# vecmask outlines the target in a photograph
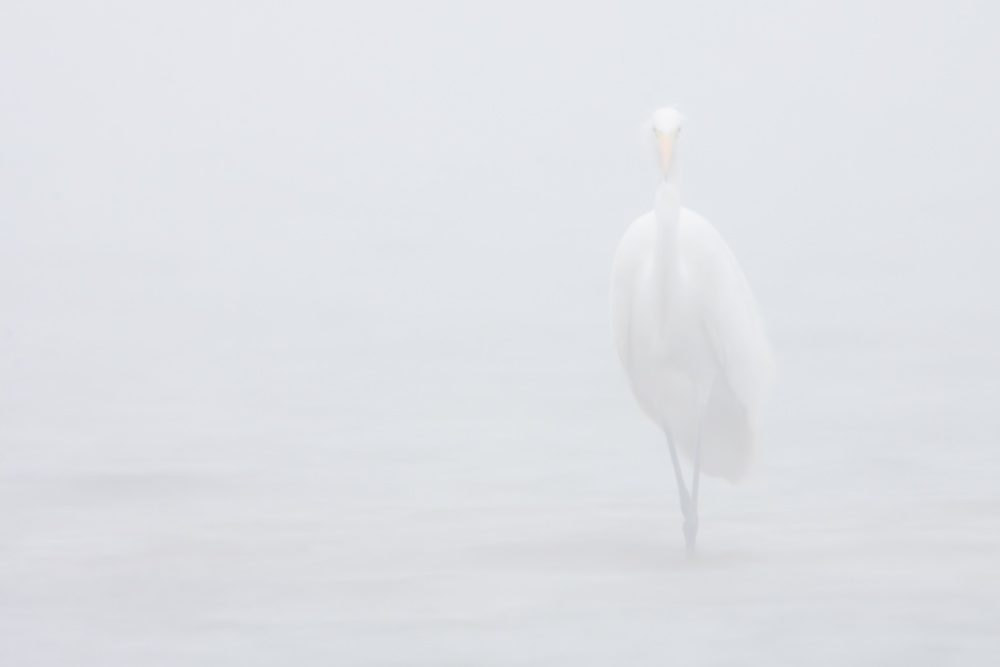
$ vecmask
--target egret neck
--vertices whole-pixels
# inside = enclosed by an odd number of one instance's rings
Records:
[[[658,155],[661,179],[656,192],[654,210],[656,225],[656,237],[651,278],[653,282],[653,290],[657,295],[656,303],[669,303],[664,297],[679,277],[679,248],[678,231],[680,210],[678,174],[677,143],[679,132],[679,118],[676,112],[672,115],[664,114],[665,127],[654,127],[655,150]]]
[[[668,273],[676,271],[679,258],[678,245],[678,231],[680,210],[678,189],[676,185],[664,180],[656,190],[654,213],[656,222],[656,238],[655,263],[665,271],[663,278],[669,278]]]
[[[666,298],[668,292],[672,291],[680,277],[678,238],[679,219],[680,215],[679,193],[677,185],[668,175],[661,182],[656,192],[654,213],[655,217],[655,246],[652,259],[651,278],[655,304],[667,304],[673,302]]]

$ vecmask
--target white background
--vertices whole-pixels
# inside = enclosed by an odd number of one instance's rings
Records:
[[[7,665],[740,665],[995,664],[1000,657],[1000,390],[1000,230],[999,12],[987,3],[711,3],[555,4],[111,3],[6,3],[0,10],[0,663]],[[607,302],[611,258],[628,223],[651,206],[656,176],[641,124],[662,103],[684,110],[682,202],[712,220],[734,250],[756,294],[779,363],[776,393],[762,420],[760,456],[746,483],[705,482],[698,558],[685,559],[677,498],[664,440],[633,404],[613,350]]]

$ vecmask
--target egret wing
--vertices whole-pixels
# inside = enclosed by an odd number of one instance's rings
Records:
[[[680,239],[685,272],[703,297],[704,321],[727,382],[735,395],[751,412],[759,407],[766,398],[772,382],[773,370],[772,356],[752,292],[733,254],[723,239],[708,221],[687,209],[681,209]]]
[[[630,343],[631,337],[632,301],[635,290],[635,285],[647,257],[654,233],[654,213],[648,212],[633,222],[620,243],[616,252],[612,273],[612,288],[611,299],[613,326],[619,357],[624,367],[629,369],[631,361]]]

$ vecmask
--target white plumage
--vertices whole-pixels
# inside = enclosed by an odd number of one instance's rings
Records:
[[[676,146],[681,117],[674,109],[662,109],[654,115],[653,129],[662,177],[656,193],[654,210],[638,218],[628,229],[616,252],[612,281],[612,309],[614,329],[619,355],[633,392],[641,408],[666,434],[678,483],[688,548],[693,548],[697,527],[697,496],[699,472],[736,482],[746,473],[754,450],[754,417],[770,389],[773,361],[752,293],[729,247],[706,219],[679,205]],[[694,463],[692,494],[687,494],[676,450]]]

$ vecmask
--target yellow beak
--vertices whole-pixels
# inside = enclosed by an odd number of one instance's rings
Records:
[[[669,132],[665,132],[655,131],[660,145],[661,158],[665,172],[669,172],[672,155],[677,137],[679,133],[679,129]]]

